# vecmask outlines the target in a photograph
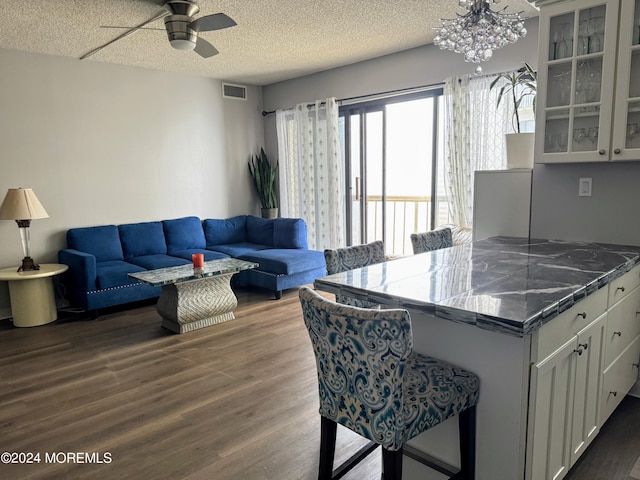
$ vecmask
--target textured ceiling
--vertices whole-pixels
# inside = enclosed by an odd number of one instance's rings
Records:
[[[237,21],[237,26],[223,30],[199,34],[221,51],[219,55],[205,59],[190,51],[180,51],[172,49],[163,30],[140,30],[107,47],[83,62],[104,62],[195,74],[240,83],[264,85],[392,53],[430,43],[441,18],[451,18],[463,11],[454,0],[199,0],[200,12],[196,17],[221,12]],[[124,30],[105,28],[100,26],[135,26],[163,12],[162,0],[0,0],[0,48],[78,58],[121,34]],[[497,8],[508,5],[508,11],[522,11],[525,19],[539,14],[526,0],[504,0]],[[160,19],[147,26],[164,29],[164,22]]]

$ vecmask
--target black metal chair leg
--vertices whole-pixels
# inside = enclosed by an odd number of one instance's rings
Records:
[[[476,436],[476,405],[465,410],[459,414],[459,427],[460,445],[461,467],[460,473],[454,477],[457,479],[474,480],[475,476],[475,458]]]
[[[383,448],[382,460],[383,466],[383,480],[402,480],[403,451],[402,448],[395,451],[391,451]]]
[[[332,478],[334,460],[337,426],[337,424],[333,421],[321,416],[321,439],[320,452],[319,473],[318,480],[331,480]]]

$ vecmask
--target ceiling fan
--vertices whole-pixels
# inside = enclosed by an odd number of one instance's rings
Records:
[[[147,29],[146,25],[164,17],[165,28],[169,41],[172,47],[179,50],[193,50],[203,58],[208,58],[219,53],[214,46],[199,36],[198,32],[219,30],[237,25],[235,21],[223,13],[212,14],[193,19],[200,9],[195,0],[166,0],[163,5],[165,10],[148,20],[134,27],[105,26],[102,28],[128,28],[126,32],[112,40],[80,57],[81,60],[89,57],[111,44],[140,30]]]

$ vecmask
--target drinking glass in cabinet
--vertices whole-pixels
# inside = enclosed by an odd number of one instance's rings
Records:
[[[544,153],[558,153],[567,152],[568,148],[568,120],[569,110],[563,109],[553,113],[555,118],[548,119],[546,122],[545,138]]]
[[[589,43],[588,36],[589,38],[588,30],[589,20],[586,16],[584,17],[581,16],[579,23],[578,34],[578,42],[577,55],[585,55],[589,53]]]
[[[590,127],[587,132],[587,137],[592,144],[597,144],[598,138],[598,134],[599,130],[598,127]]]
[[[569,105],[571,89],[571,81],[572,67],[571,62],[562,62],[548,67],[547,107],[564,106]]]
[[[600,101],[600,97],[602,74],[602,58],[594,58],[584,61],[578,62],[576,76],[575,103],[579,104],[586,103],[594,103]]]
[[[573,34],[574,30],[573,23],[573,14],[566,14],[561,16],[552,17],[550,21],[550,33],[549,56],[549,60],[556,60],[571,57],[573,54]]]
[[[583,142],[586,139],[587,135],[587,131],[586,129],[581,127],[582,128],[578,128],[574,129],[574,141],[579,144]]]

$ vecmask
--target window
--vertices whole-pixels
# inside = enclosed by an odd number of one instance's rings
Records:
[[[347,241],[349,245],[365,243],[375,240],[383,240],[388,254],[402,255],[411,253],[410,234],[431,229],[440,224],[448,222],[448,209],[443,186],[442,163],[443,144],[442,125],[442,88],[402,96],[340,107],[340,120],[342,151],[345,160]]]

